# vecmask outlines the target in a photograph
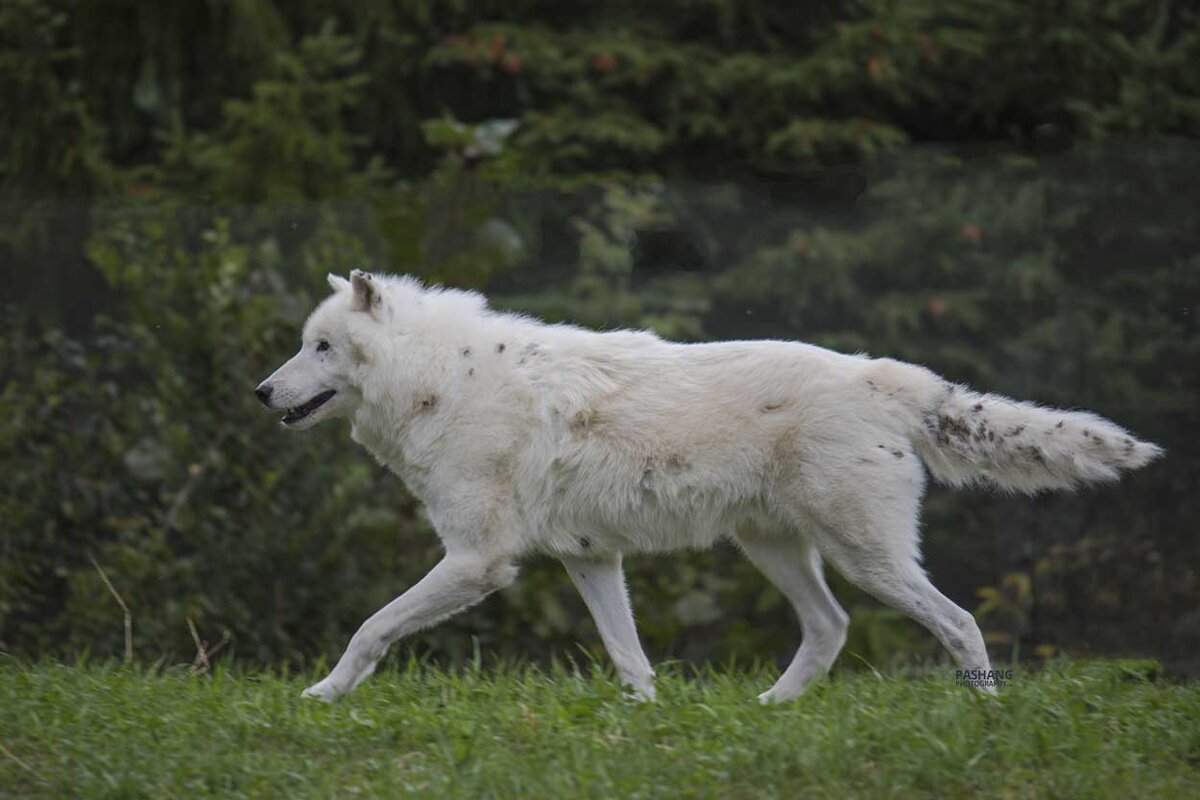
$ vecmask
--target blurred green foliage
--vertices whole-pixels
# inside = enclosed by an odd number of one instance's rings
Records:
[[[998,654],[1015,657],[1054,652],[1149,653],[1172,660],[1193,657],[1200,640],[1197,508],[1200,356],[1200,70],[1200,19],[1188,5],[1129,0],[1067,3],[693,0],[579,6],[534,0],[371,0],[345,7],[322,0],[180,3],[6,0],[0,13],[0,254],[8,303],[0,327],[0,648],[24,654],[119,653],[120,615],[89,558],[103,565],[135,614],[135,650],[143,659],[190,657],[189,616],[210,642],[228,629],[236,658],[297,663],[336,652],[363,617],[415,580],[436,559],[437,541],[417,504],[335,426],[287,437],[256,409],[250,389],[294,348],[301,320],[325,291],[324,274],[363,266],[489,291],[495,305],[601,327],[649,327],[673,339],[783,337],[925,363],[953,379],[1046,403],[1095,409],[1168,447],[1168,460],[1112,489],[1028,500],[932,491],[925,528],[929,567],[940,586],[980,614]],[[799,637],[786,602],[725,547],[709,554],[631,559],[629,579],[653,655],[714,659],[785,656]],[[504,653],[542,656],[592,639],[591,623],[555,564],[535,560],[517,585],[415,643],[442,658],[463,659],[478,645]],[[924,632],[836,583],[854,613],[847,664],[937,654]]]

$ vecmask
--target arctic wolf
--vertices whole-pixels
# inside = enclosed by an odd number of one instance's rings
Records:
[[[1030,493],[1116,479],[1120,470],[1144,466],[1162,451],[1090,413],[1049,409],[953,385],[923,367],[778,340],[678,345],[646,332],[598,332],[489,310],[480,294],[423,286],[413,278],[353,273],[348,279],[330,275],[333,292],[306,321],[300,351],[259,386],[255,394],[293,430],[333,417],[349,418],[352,437],[398,475],[424,504],[445,548],[445,556],[424,578],[364,622],[331,673],[303,694],[330,702],[369,677],[391,643],[471,606],[514,580],[521,557],[540,551],[561,560],[591,613],[622,681],[641,699],[654,699],[653,670],[639,641],[622,573],[622,554],[706,547],[730,537],[792,604],[802,626],[802,645],[762,702],[785,702],[830,668],[845,640],[848,619],[823,580],[822,559],[828,560],[854,584],[930,629],[965,670],[989,670],[984,641],[973,617],[934,588],[921,566],[917,525],[926,472],[952,486],[984,483],[1005,491]]]

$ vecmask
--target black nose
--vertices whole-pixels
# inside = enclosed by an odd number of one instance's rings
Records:
[[[273,387],[266,385],[261,385],[255,389],[255,394],[263,404],[269,406],[270,404],[270,399],[273,389]]]

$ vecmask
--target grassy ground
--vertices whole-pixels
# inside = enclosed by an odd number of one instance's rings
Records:
[[[221,672],[196,679],[182,672],[152,673],[110,667],[0,666],[0,794],[25,797],[538,797],[825,797],[870,796],[1023,797],[1195,797],[1200,790],[1200,685],[1174,685],[1141,663],[1061,663],[1035,675],[1018,670],[1010,686],[995,700],[955,686],[948,670],[917,678],[841,673],[814,688],[796,703],[767,709],[750,702],[772,675],[709,673],[660,679],[658,704],[641,706],[623,701],[617,687],[605,676],[583,677],[565,670],[470,670],[453,673],[414,667],[380,674],[334,707],[299,699],[305,680]]]

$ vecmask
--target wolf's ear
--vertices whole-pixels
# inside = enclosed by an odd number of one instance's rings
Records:
[[[350,282],[353,292],[353,301],[352,306],[353,310],[371,313],[378,307],[380,300],[378,288],[370,275],[360,270],[356,269],[351,272]]]
[[[350,282],[341,276],[330,273],[327,276],[327,281],[332,290],[336,292],[339,292],[350,288]]]

